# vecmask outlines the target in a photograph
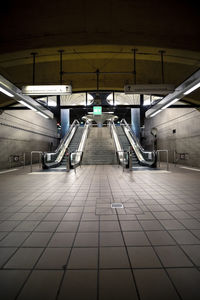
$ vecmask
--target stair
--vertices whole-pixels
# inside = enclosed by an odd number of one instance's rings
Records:
[[[82,164],[85,165],[108,165],[117,164],[117,163],[114,144],[108,127],[91,127],[83,155]]]

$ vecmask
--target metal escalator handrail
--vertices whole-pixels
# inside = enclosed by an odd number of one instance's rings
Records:
[[[88,137],[88,132],[91,125],[91,123],[87,121],[86,122],[84,126],[84,131],[82,135],[80,143],[78,148],[77,151],[71,153],[71,165],[75,168],[81,164],[82,156],[83,158],[83,153],[87,137]]]
[[[109,122],[109,123],[111,127],[112,137],[113,137],[115,146],[118,159],[119,163],[120,164],[124,166],[124,164],[127,164],[127,162],[125,162],[125,158],[124,153],[125,152],[122,147],[118,137],[118,135],[116,131],[116,127],[113,121]]]
[[[68,132],[67,132],[57,148],[54,152],[45,152],[43,156],[43,166],[44,168],[47,167],[53,163],[55,163],[55,165],[58,165],[61,161],[64,154],[79,124],[79,122],[78,120],[74,120],[69,129]],[[51,157],[50,158],[49,161],[47,161],[47,156]]]
[[[120,123],[120,124],[124,126],[124,131],[130,143],[134,150],[137,157],[142,164],[152,165],[154,164],[156,159],[156,155],[155,151],[145,151],[141,145],[138,139],[135,135],[133,131],[131,129],[129,125],[126,121],[125,119],[122,119]],[[147,160],[146,157],[146,153],[149,157],[150,155],[152,158],[151,160]]]
[[[65,143],[71,132],[75,126],[79,125],[79,121],[75,119],[71,125],[69,129],[62,140],[61,141],[59,145],[55,151],[56,154],[61,148],[62,148]]]

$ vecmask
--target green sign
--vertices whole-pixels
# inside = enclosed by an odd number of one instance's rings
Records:
[[[101,115],[102,113],[102,107],[100,106],[94,106],[93,109],[93,115]]]

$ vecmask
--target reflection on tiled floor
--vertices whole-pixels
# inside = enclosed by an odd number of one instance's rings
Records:
[[[0,175],[0,299],[5,300],[42,300],[46,299],[51,300],[83,300],[122,300],[149,300],[200,299],[200,174],[189,170],[174,169],[169,172],[124,172],[116,166],[86,166],[77,170],[76,175],[73,170],[69,173],[62,172],[41,174],[37,172],[30,174],[24,170]],[[124,208],[114,209],[110,207],[112,202],[123,203]]]

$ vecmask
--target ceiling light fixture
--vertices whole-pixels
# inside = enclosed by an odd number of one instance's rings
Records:
[[[187,79],[178,86],[173,93],[170,93],[167,95],[154,105],[147,111],[146,110],[145,116],[148,118],[153,116],[164,109],[168,107],[177,101],[182,99],[184,96],[189,94],[193,91],[200,87],[200,69],[194,73]]]
[[[45,118],[48,119],[49,117],[42,113],[43,112],[38,111],[36,112]]]
[[[40,112],[48,118],[49,118],[53,119],[54,115],[51,111],[46,108],[32,98],[26,95],[22,94],[22,91],[12,83],[5,78],[1,75],[0,76],[0,92],[2,92],[10,97],[12,97],[17,101],[23,105],[26,106],[34,111],[39,112]]]
[[[25,95],[67,95],[72,93],[72,89],[71,85],[29,85],[27,86],[23,86],[22,89],[22,93]]]
[[[184,95],[188,95],[189,94],[200,87],[200,82],[194,86],[185,92],[184,91]]]
[[[21,100],[19,100],[20,103],[25,106],[29,108],[34,111],[37,111],[35,108],[25,102]]]
[[[160,109],[163,110],[168,107],[171,106],[171,105],[179,100],[179,98],[175,98],[175,99],[165,105]]]
[[[156,115],[162,111],[161,109],[153,113],[150,117],[152,117]]]
[[[0,88],[0,92],[1,92],[10,97],[14,97],[15,96],[3,88],[1,86]]]

